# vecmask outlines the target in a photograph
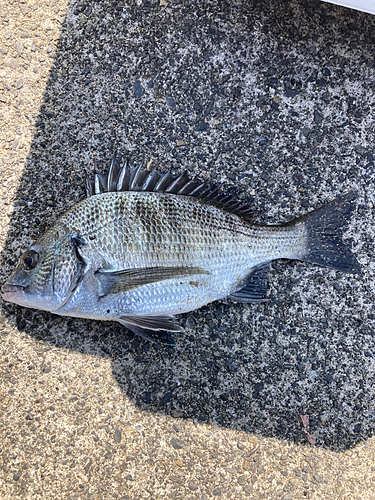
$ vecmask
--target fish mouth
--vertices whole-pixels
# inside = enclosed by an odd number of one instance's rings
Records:
[[[22,293],[24,291],[25,287],[19,285],[5,284],[1,287],[3,301],[4,300],[5,301],[13,302],[15,298],[19,297]]]

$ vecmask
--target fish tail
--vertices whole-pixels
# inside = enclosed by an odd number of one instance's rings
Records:
[[[355,256],[347,245],[342,240],[342,236],[347,228],[352,213],[355,207],[354,202],[358,194],[353,191],[306,215],[292,222],[292,225],[298,226],[303,223],[306,231],[305,250],[299,259],[312,263],[350,273],[361,273],[361,268]]]

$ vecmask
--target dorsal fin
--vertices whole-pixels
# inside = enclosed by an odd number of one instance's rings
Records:
[[[248,221],[253,222],[257,218],[249,205],[249,200],[237,200],[235,192],[223,192],[219,184],[211,184],[206,181],[202,182],[197,179],[190,179],[186,171],[180,175],[173,175],[170,170],[166,173],[161,173],[156,170],[149,171],[146,169],[142,169],[142,165],[133,169],[131,168],[128,160],[121,164],[121,154],[115,153],[113,157],[108,171],[103,174],[95,174],[94,181],[86,177],[86,192],[88,197],[105,192],[138,191],[158,192],[188,196],[192,196],[214,204],[227,211],[235,213]]]

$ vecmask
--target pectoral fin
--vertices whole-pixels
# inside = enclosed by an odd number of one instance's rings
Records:
[[[267,301],[266,297],[267,289],[266,281],[268,270],[269,272],[270,264],[269,262],[256,266],[251,273],[246,279],[243,287],[228,297],[238,302],[243,302],[247,303],[252,302],[263,302]]]
[[[177,324],[172,316],[153,316],[155,317],[147,316],[122,316],[117,321],[146,340],[153,342],[160,342],[169,345],[174,345],[173,337],[164,332],[179,332],[184,330]]]
[[[208,274],[208,272],[198,267],[147,267],[149,268],[130,269],[115,271],[109,271],[102,269],[95,272],[96,277],[100,283],[100,297],[125,292],[144,285],[170,279],[183,277],[198,274]]]

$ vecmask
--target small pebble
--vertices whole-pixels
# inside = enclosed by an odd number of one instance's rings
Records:
[[[323,120],[323,116],[316,110],[314,112],[314,121],[316,124],[320,124]]]
[[[175,418],[182,418],[184,413],[179,410],[173,409],[171,412],[171,416]]]
[[[304,127],[303,129],[302,127],[301,134],[304,135],[306,137],[307,137],[311,134],[312,130],[308,127]]]
[[[166,403],[170,402],[171,398],[171,394],[170,393],[166,393],[163,397],[161,401],[162,404],[168,404]]]
[[[196,130],[199,131],[206,131],[207,129],[207,124],[203,121],[201,121],[198,126]]]
[[[52,368],[51,363],[47,361],[43,361],[40,368],[42,372],[46,374],[51,372]]]
[[[242,467],[244,471],[250,470],[252,467],[252,463],[250,461],[244,460]]]
[[[173,437],[170,442],[173,448],[177,450],[182,449],[184,447],[184,443],[180,440],[177,440],[177,439]]]
[[[242,486],[246,484],[247,482],[246,476],[244,475],[242,475],[238,477],[237,481],[240,486]]]
[[[285,494],[284,496],[282,496],[281,500],[292,500],[292,497],[290,493]]]
[[[116,428],[115,430],[114,439],[117,443],[120,443],[121,441],[121,433],[120,429]]]
[[[13,479],[14,481],[18,481],[20,478],[22,474],[22,471],[20,471],[18,472],[13,475]]]
[[[133,85],[133,92],[136,97],[140,97],[143,95],[144,91],[143,86],[142,86],[140,81],[138,80],[136,80]]]
[[[15,58],[13,58],[5,62],[5,66],[13,69],[17,69],[18,67],[18,60]]]
[[[214,100],[211,100],[204,112],[204,115],[207,116],[210,114],[214,106]]]
[[[177,109],[176,108],[174,99],[172,97],[168,96],[167,98],[166,96],[166,102],[169,107],[173,110]]]
[[[198,490],[198,486],[193,482],[189,481],[188,484],[189,489],[193,491],[197,491]]]

